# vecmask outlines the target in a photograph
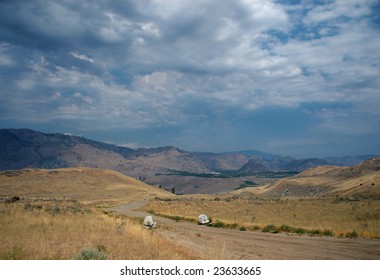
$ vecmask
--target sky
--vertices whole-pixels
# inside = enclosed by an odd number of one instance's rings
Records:
[[[171,0],[103,0],[85,1],[63,0],[33,1],[1,0],[0,5],[0,128],[28,128],[51,133],[69,133],[100,141],[134,148],[145,147],[174,146],[189,151],[225,152],[252,149],[300,158],[368,154],[380,154],[380,2],[376,0],[257,0],[205,1]]]

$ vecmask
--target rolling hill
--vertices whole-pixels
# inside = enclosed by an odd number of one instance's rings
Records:
[[[174,195],[166,191],[146,184],[138,180],[122,174],[109,170],[86,168],[65,168],[63,169],[29,169],[6,171],[0,171],[0,195],[2,198],[16,196],[32,198],[55,199],[74,199],[83,202],[96,202],[105,201],[109,202],[116,201],[126,201],[139,200],[157,197],[169,197]]]
[[[247,180],[255,180],[250,178],[235,179],[239,177],[255,176],[261,173],[290,171],[299,172],[315,166],[332,164],[339,165],[356,164],[363,160],[370,158],[372,155],[320,159],[316,158],[302,159],[275,155],[254,150],[220,153],[209,153],[189,152],[170,146],[154,148],[148,148],[132,149],[95,141],[78,136],[55,133],[46,134],[28,129],[0,129],[0,170],[15,170],[31,168],[49,169],[86,167],[113,170],[153,185],[160,186],[168,190],[176,189],[177,193],[217,193],[234,190]],[[198,176],[221,173],[223,178],[209,178],[213,176]],[[256,181],[259,185],[263,182]]]
[[[280,179],[268,185],[251,189],[242,190],[238,193],[252,193],[259,196],[276,197],[341,197],[353,197],[380,198],[380,157],[370,159],[352,167],[326,166],[320,166],[308,169],[292,177]]]

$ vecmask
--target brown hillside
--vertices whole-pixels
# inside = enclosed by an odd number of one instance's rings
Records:
[[[74,199],[80,201],[126,201],[148,199],[157,196],[163,197],[168,196],[172,196],[172,194],[163,190],[146,184],[140,181],[125,175],[109,170],[85,168],[66,168],[64,169],[53,169],[49,170],[41,169],[29,169],[0,172],[0,197],[6,197],[18,195],[22,197],[45,198],[61,198]]]
[[[295,176],[282,179],[276,181],[271,184],[251,190],[243,190],[239,192],[249,192],[259,196],[284,197],[282,196],[304,197],[313,196],[317,197],[322,196],[330,197],[341,196],[367,197],[380,198],[380,158],[374,158],[352,167],[324,166],[319,166],[306,170]]]

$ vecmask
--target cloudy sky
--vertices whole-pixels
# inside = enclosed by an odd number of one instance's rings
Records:
[[[153,147],[172,145],[188,151],[229,151],[251,149],[299,157],[380,153],[380,4],[378,0],[234,0],[228,1],[146,0],[84,1],[64,0],[32,1],[1,0],[0,5],[0,127],[29,128],[47,132],[70,133],[101,141],[134,147]]]

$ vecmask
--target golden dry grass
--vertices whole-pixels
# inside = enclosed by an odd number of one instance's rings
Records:
[[[171,193],[155,187],[146,184],[138,180],[111,170],[88,168],[65,168],[48,170],[40,169],[30,169],[0,172],[0,196],[10,196],[17,195],[23,197],[54,198],[71,198],[83,202],[115,204],[128,201],[150,199],[156,196],[166,197],[173,196]]]
[[[207,198],[185,198],[177,200],[167,201],[152,201],[144,207],[145,210],[160,214],[171,216],[178,216],[190,219],[196,219],[201,212],[211,217],[214,222],[218,220],[226,224],[235,224],[239,227],[243,226],[248,228],[255,226],[262,228],[267,225],[272,224],[278,226],[285,225],[308,230],[330,230],[337,236],[344,235],[349,232],[356,231],[361,237],[376,238],[380,237],[380,200],[344,201],[336,201],[332,198],[286,199],[268,200],[270,199],[244,199],[240,198],[234,199],[229,198],[216,200],[211,197]]]
[[[34,202],[30,203],[22,202],[8,204],[0,203],[0,259],[23,259],[27,260],[46,259],[73,259],[78,252],[85,248],[98,249],[106,254],[108,259],[193,259],[194,257],[177,245],[168,242],[154,232],[145,229],[135,221],[118,217],[112,217],[87,209],[75,202],[63,202],[59,203],[45,202]]]

